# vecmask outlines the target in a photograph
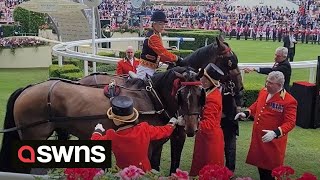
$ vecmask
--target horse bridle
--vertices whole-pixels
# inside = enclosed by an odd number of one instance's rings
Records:
[[[153,87],[151,78],[147,78],[146,83],[147,81],[146,91],[147,91],[153,94],[153,95],[157,100],[160,104],[162,108],[161,112],[164,112],[166,116],[170,119],[171,117],[166,109],[165,109],[163,104],[159,96]],[[177,98],[178,93],[180,93],[182,89],[186,87],[187,86],[196,86],[201,85],[201,82],[197,81],[193,82],[180,82],[181,86],[177,91],[175,95]],[[178,107],[179,106],[177,113],[176,111],[176,117],[178,117],[180,115],[189,115],[187,116],[196,115],[201,115],[201,112],[194,112],[186,114],[179,114],[179,111],[181,108],[178,103]]]
[[[187,112],[188,113],[183,112],[185,113],[178,113],[182,111],[182,109],[179,103],[179,98],[181,91],[188,86],[197,86],[201,85],[201,82],[199,81],[195,81],[193,82],[180,82],[181,86],[177,91],[177,92],[175,96],[178,97],[177,100],[178,98],[178,104],[179,108],[176,115],[178,116],[176,117],[181,116],[183,116],[188,115],[186,116],[197,115],[199,116],[203,113],[201,112],[189,112],[189,107],[188,105]],[[189,90],[189,94],[191,94],[190,89]]]

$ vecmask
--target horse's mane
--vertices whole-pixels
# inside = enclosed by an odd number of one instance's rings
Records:
[[[47,80],[49,81],[53,80],[57,80],[63,82],[71,84],[79,85],[83,85],[82,84],[76,81],[71,80],[57,77],[51,77]]]
[[[108,76],[112,75],[106,72],[95,72],[90,74],[87,76],[100,75],[110,75]]]
[[[203,66],[208,64],[208,62],[212,62],[211,58],[215,57],[215,56],[217,53],[218,46],[216,42],[215,42],[203,47],[202,47],[198,49],[192,53],[185,57],[183,61],[187,64],[192,67],[201,68],[205,68],[201,66]]]

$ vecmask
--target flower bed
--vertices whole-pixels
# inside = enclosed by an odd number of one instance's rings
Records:
[[[109,169],[105,172],[98,168],[74,168],[60,169],[56,169],[48,173],[50,179],[56,179],[79,180],[188,180],[193,178],[188,176],[188,172],[177,169],[176,173],[172,173],[171,176],[167,177],[163,176],[160,172],[153,170],[149,172],[145,173],[141,169],[134,166],[130,166],[122,170],[116,167]],[[224,166],[212,165],[205,165],[200,171],[198,177],[192,179],[207,180],[229,180],[234,174]],[[272,176],[277,180],[290,180],[293,178],[289,177],[295,174],[294,170],[289,166],[281,166],[272,170]],[[296,180],[317,180],[317,177],[309,173],[305,173]],[[236,180],[252,180],[252,178],[248,177],[242,178],[236,178]]]
[[[1,57],[0,64],[0,68],[28,68],[45,67],[49,67],[51,64],[51,47],[45,42],[31,38],[4,38],[0,40],[0,53]]]

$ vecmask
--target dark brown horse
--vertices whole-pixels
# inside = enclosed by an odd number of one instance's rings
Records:
[[[208,63],[213,63],[220,67],[225,74],[222,81],[223,86],[225,91],[231,91],[235,95],[239,96],[242,92],[243,88],[242,80],[240,71],[237,65],[238,59],[235,53],[229,48],[228,44],[223,42],[220,38],[216,38],[215,42],[207,46],[200,48],[188,56],[183,60],[183,64],[194,69],[204,68]],[[171,136],[170,143],[171,141],[171,165],[170,172],[174,172],[179,167],[182,149],[185,141],[185,132],[180,128],[176,128],[174,132],[174,136]],[[114,81],[119,84],[123,84],[125,81],[123,78],[111,75],[107,75],[102,73],[95,73],[85,77],[79,81],[82,84],[87,84],[93,86],[99,87],[99,86],[103,87],[103,85],[108,84],[112,81]],[[234,98],[225,98],[228,96],[223,96],[224,101],[224,112],[229,113],[230,109],[234,109],[235,104],[234,102]],[[152,157],[151,162],[153,168],[158,169],[160,161],[161,149],[155,149],[159,151],[152,154],[159,154]],[[235,62],[233,66],[229,66],[229,61]],[[237,123],[236,121],[233,123]]]
[[[45,140],[57,129],[61,129],[66,130],[80,139],[89,139],[96,124],[100,122],[107,128],[116,128],[112,120],[107,119],[105,114],[110,105],[110,100],[104,96],[103,89],[89,87],[65,82],[57,80],[50,80],[48,81],[17,90],[12,94],[8,100],[7,109],[4,125],[4,129],[11,129],[11,131],[4,133],[0,155],[0,171],[17,172],[28,172],[29,170],[11,166],[10,159],[12,153],[10,150],[12,142],[22,140]],[[185,121],[185,132],[192,137],[197,130],[197,124],[202,109],[204,96],[204,91],[198,83],[199,78],[198,74],[186,68],[177,67],[169,71],[155,75],[147,82],[135,79],[127,82],[122,86],[120,95],[124,95],[132,97],[134,101],[134,105],[141,114],[139,120],[148,122],[153,125],[164,125],[168,122],[169,118],[178,114],[183,116]],[[159,142],[155,142],[150,145],[151,153],[153,146],[157,148],[162,146],[165,140]],[[152,113],[156,111],[166,113]],[[157,95],[153,94],[153,89]]]

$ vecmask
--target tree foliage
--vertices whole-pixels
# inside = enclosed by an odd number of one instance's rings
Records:
[[[19,22],[21,26],[19,31],[21,32],[19,33],[38,33],[38,28],[45,23],[45,14],[29,11],[20,7],[15,8],[15,9],[13,13],[13,17],[15,22]]]

